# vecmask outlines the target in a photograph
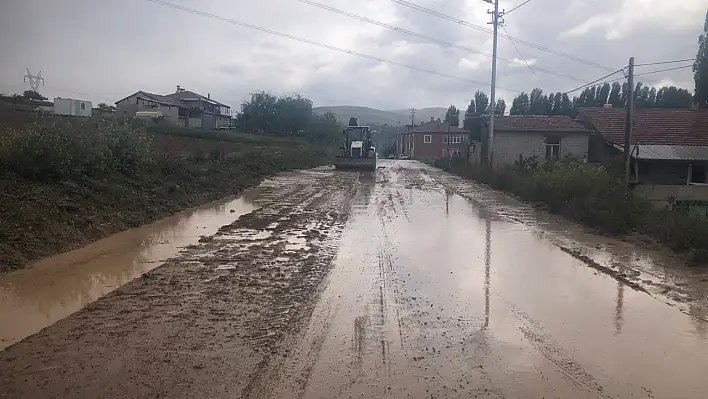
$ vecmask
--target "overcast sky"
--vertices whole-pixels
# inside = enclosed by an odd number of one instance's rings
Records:
[[[211,96],[236,108],[252,91],[263,90],[278,94],[299,92],[313,99],[315,105],[360,105],[386,109],[456,105],[464,108],[477,89],[489,92],[491,60],[485,56],[436,44],[292,0],[168,0],[172,3],[333,46],[478,82],[474,83],[429,74],[334,51],[141,0],[2,0],[0,15],[0,93],[20,92],[28,87],[22,82],[26,67],[35,73],[40,70],[47,83],[40,91],[49,97],[62,96],[112,103],[139,90],[163,94],[174,92],[176,85]],[[708,0],[533,0],[506,17],[508,35],[619,70],[634,55],[638,64],[695,57]],[[518,92],[540,87],[547,91],[566,91],[607,74],[605,70],[580,63],[521,44],[499,38],[499,56],[508,59],[525,59],[534,67],[576,77],[579,81],[531,70],[523,64],[499,62],[498,93],[509,102]],[[492,35],[385,0],[312,0],[345,11],[487,53],[492,52]],[[413,3],[487,28],[489,5],[481,0],[407,0]],[[690,68],[648,76],[654,81],[694,89]],[[510,10],[523,0],[503,0],[500,7]],[[663,65],[637,68],[637,73],[667,68]]]

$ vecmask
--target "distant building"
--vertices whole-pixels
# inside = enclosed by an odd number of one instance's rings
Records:
[[[563,116],[513,115],[511,116],[496,116],[495,121],[495,126],[493,139],[492,166],[497,167],[512,165],[521,158],[535,157],[541,162],[557,160],[570,155],[581,160],[587,159],[590,130],[571,118]],[[488,152],[488,143],[489,121],[485,120],[482,127],[482,159],[486,159]]]
[[[631,153],[631,180],[635,187],[635,192],[641,193],[654,202],[667,203],[670,199],[679,202],[692,202],[691,206],[696,205],[708,210],[708,110],[639,108],[634,111]],[[624,148],[626,117],[626,109],[598,108],[582,108],[576,119],[594,131],[590,141],[589,162],[606,163],[613,159],[621,159]]]
[[[398,136],[398,146],[400,155],[407,156],[413,159],[423,160],[447,157],[451,154],[456,157],[462,157],[467,155],[467,151],[469,138],[469,131],[455,126],[450,126],[448,131],[448,123],[442,122],[439,118],[435,120],[431,117],[430,121],[419,125],[411,126],[407,126],[405,131]]]
[[[53,113],[59,115],[83,117],[91,117],[92,113],[92,103],[89,101],[79,100],[67,98],[55,97],[54,102]]]
[[[177,85],[177,91],[171,94],[161,95],[140,91],[116,102],[116,115],[131,118],[143,115],[156,115],[164,120],[167,125],[197,128],[216,129],[230,125],[231,119],[231,111],[230,107],[210,98],[210,95],[204,96],[191,91],[186,91]]]

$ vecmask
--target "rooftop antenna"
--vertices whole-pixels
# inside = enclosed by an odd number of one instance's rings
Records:
[[[30,81],[29,82],[30,88],[32,91],[38,92],[40,86],[44,86],[44,79],[41,75],[41,70],[37,75],[33,75],[27,67],[26,72],[27,72],[25,76],[24,77],[24,82]]]

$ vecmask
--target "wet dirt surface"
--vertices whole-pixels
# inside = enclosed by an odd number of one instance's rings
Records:
[[[578,226],[544,214],[488,189],[410,161],[382,161],[375,175],[318,170],[285,174],[262,185],[258,208],[155,269],[56,324],[0,352],[0,397],[78,397],[427,398],[703,398],[708,390],[708,333],[705,314],[705,275],[701,270],[683,268],[676,259],[664,252],[590,234]]]
[[[224,224],[258,208],[256,201],[261,190],[249,190],[236,198],[229,198],[179,213],[173,216],[148,225],[126,231],[98,241],[86,247],[42,260],[29,267],[0,277],[0,350],[68,316],[126,283],[153,269],[176,255],[186,246],[196,243],[200,237],[213,235]]]

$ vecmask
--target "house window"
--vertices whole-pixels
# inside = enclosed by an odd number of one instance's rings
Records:
[[[85,110],[85,103],[81,103],[81,110]]]
[[[545,141],[545,157],[547,161],[552,161],[560,159],[560,154],[561,138],[558,136],[546,136]]]
[[[428,144],[432,143],[432,135],[424,135],[423,140],[424,138],[423,142],[426,144]]]
[[[456,135],[457,136],[453,136],[452,139],[453,140],[452,143],[455,144],[460,144],[462,141],[462,136]]]
[[[699,164],[691,164],[689,168],[689,173],[690,183],[702,183],[700,184],[706,183],[706,166]]]

